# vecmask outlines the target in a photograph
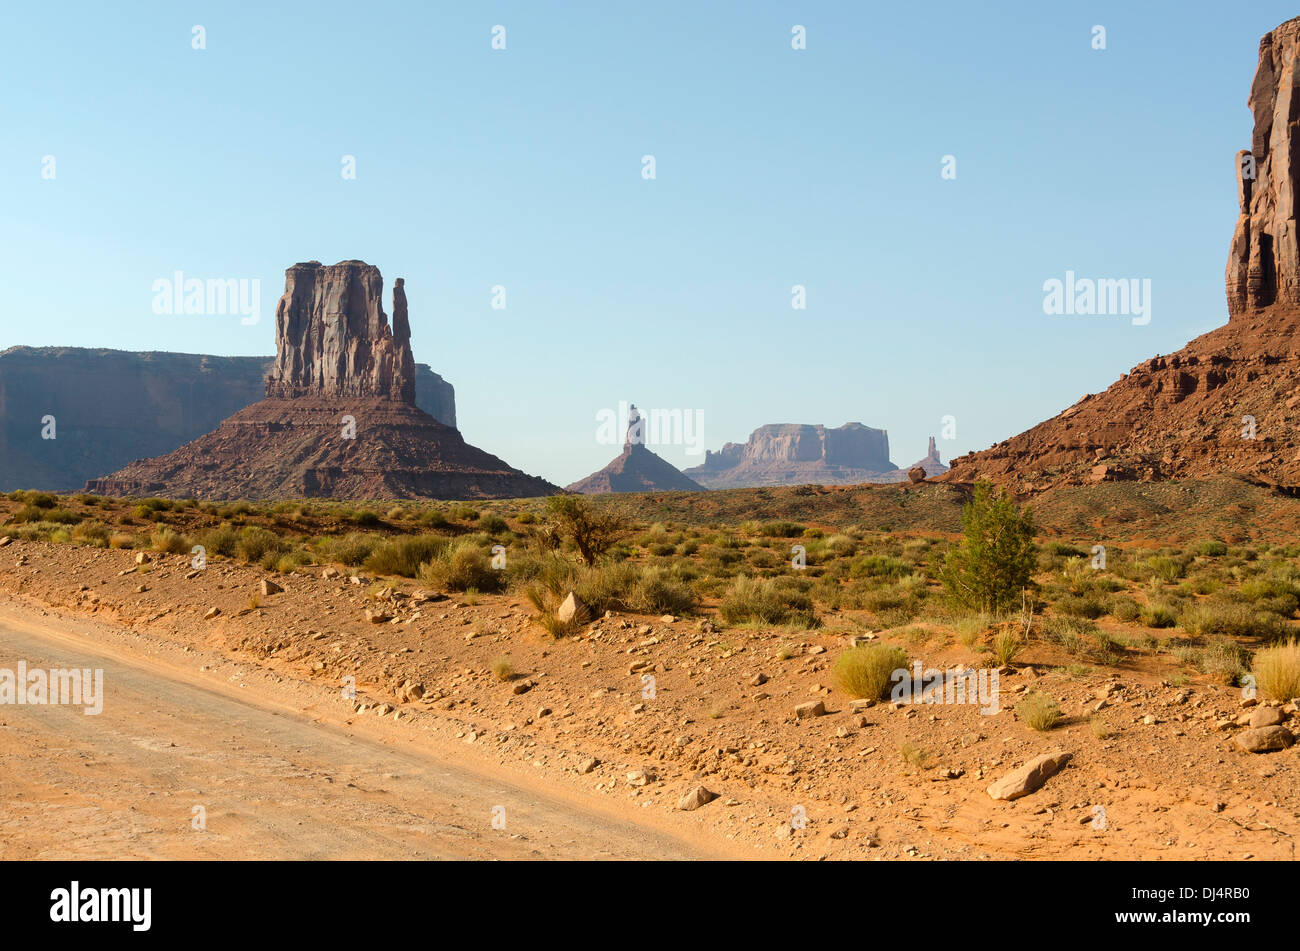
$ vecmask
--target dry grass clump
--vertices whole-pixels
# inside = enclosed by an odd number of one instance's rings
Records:
[[[833,667],[833,675],[841,688],[853,698],[884,699],[888,696],[888,690],[894,670],[907,669],[908,655],[901,647],[879,644],[871,644],[850,648],[839,655]]]
[[[1063,718],[1062,712],[1056,702],[1046,695],[1038,691],[1030,691],[1014,707],[1017,719],[1038,731],[1047,731],[1056,726]]]
[[[1300,696],[1300,645],[1294,638],[1284,643],[1258,651],[1254,656],[1253,673],[1258,689],[1266,699],[1286,701]]]

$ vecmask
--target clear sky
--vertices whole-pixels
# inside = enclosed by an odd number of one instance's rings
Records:
[[[0,345],[68,345],[243,355],[271,354],[284,269],[296,261],[364,259],[392,279],[405,277],[416,357],[453,383],[464,437],[525,470],[564,485],[605,464],[619,449],[597,442],[597,413],[622,401],[701,414],[704,447],[715,449],[765,423],[863,423],[888,430],[894,463],[915,462],[946,414],[956,417],[956,438],[938,441],[944,459],[1009,437],[1109,384],[1134,365],[1227,320],[1222,278],[1235,215],[1234,152],[1249,145],[1248,92],[1261,35],[1300,10],[1280,2],[701,2],[483,2],[126,3],[6,4],[0,14],[0,285]],[[1150,279],[1152,319],[1044,315],[1044,283],[1070,270],[1081,277]],[[261,280],[261,317],[155,314],[153,283],[180,270],[188,277]],[[703,460],[680,446],[651,447],[683,468]],[[791,308],[793,285],[806,287],[806,310]],[[791,49],[793,26],[806,27],[806,50]],[[1106,50],[1093,49],[1093,26],[1106,27]],[[505,310],[492,309],[492,286],[505,287]],[[493,26],[505,26],[505,50],[492,49]],[[944,155],[955,157],[956,178],[941,178]],[[655,178],[643,178],[642,156],[655,156]],[[343,177],[343,156],[355,156],[355,178]]]

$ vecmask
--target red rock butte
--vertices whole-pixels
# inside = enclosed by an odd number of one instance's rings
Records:
[[[277,354],[266,382],[266,397],[225,419],[217,429],[164,456],[134,462],[117,472],[88,482],[85,491],[108,495],[158,495],[181,498],[258,500],[299,497],[460,499],[539,496],[559,491],[549,483],[516,470],[498,458],[466,443],[458,430],[437,421],[415,405],[415,372],[404,282],[398,278],[393,291],[393,326],[382,308],[383,279],[377,267],[355,260],[327,266],[311,261],[287,269],[285,290],[276,307]]]
[[[1296,129],[1300,114],[1296,83],[1300,44],[1300,17],[1264,35],[1259,46],[1259,61],[1246,103],[1254,120],[1250,149],[1236,153],[1235,168],[1240,211],[1230,245],[1225,281],[1229,323],[1197,338],[1178,352],[1145,360],[1100,394],[1088,394],[1057,416],[984,451],[953,459],[945,480],[967,482],[983,477],[1028,495],[1059,485],[1126,480],[1156,481],[1230,474],[1296,494],[1300,478],[1300,256],[1297,243],[1297,172],[1300,166]]]

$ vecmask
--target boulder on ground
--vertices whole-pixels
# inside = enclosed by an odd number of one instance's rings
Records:
[[[1016,799],[1030,794],[1042,787],[1046,780],[1056,773],[1072,758],[1072,754],[1062,751],[1057,751],[1041,755],[1033,759],[989,785],[986,790],[993,799],[1007,801]]]

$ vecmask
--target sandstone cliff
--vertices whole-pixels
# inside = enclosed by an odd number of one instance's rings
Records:
[[[13,347],[0,353],[0,492],[29,487],[54,491],[77,491],[89,480],[138,459],[166,453],[215,428],[222,420],[263,397],[274,357],[234,357],[156,352],[133,352],[102,349]],[[415,367],[416,405],[439,421],[454,428],[456,423],[454,388],[423,363]],[[41,439],[41,419],[48,414],[56,417],[56,440]]]
[[[393,293],[393,324],[391,328],[382,307],[382,278],[378,268],[359,261],[348,261],[327,267],[316,261],[294,265],[286,271],[286,287],[276,307],[277,356],[266,386],[267,397],[377,397],[413,403],[415,399],[415,378],[403,278],[396,279]]]
[[[804,424],[770,424],[757,428],[744,445],[728,443],[718,452],[707,452],[703,465],[686,470],[683,474],[708,488],[728,488],[800,484],[848,484],[866,482],[899,481],[889,473],[896,473],[897,467],[890,461],[887,432],[856,423],[848,423],[838,428]]]
[[[1226,275],[1226,290],[1230,315],[1234,318],[1277,304],[1289,307],[1300,307],[1300,250],[1298,246],[1296,172],[1300,164],[1300,142],[1296,142],[1295,128],[1300,119],[1300,91],[1297,87],[1297,53],[1300,49],[1300,18],[1292,19],[1261,38],[1258,65],[1246,103],[1253,116],[1251,147],[1236,154],[1237,189],[1240,212],[1231,243]]]

